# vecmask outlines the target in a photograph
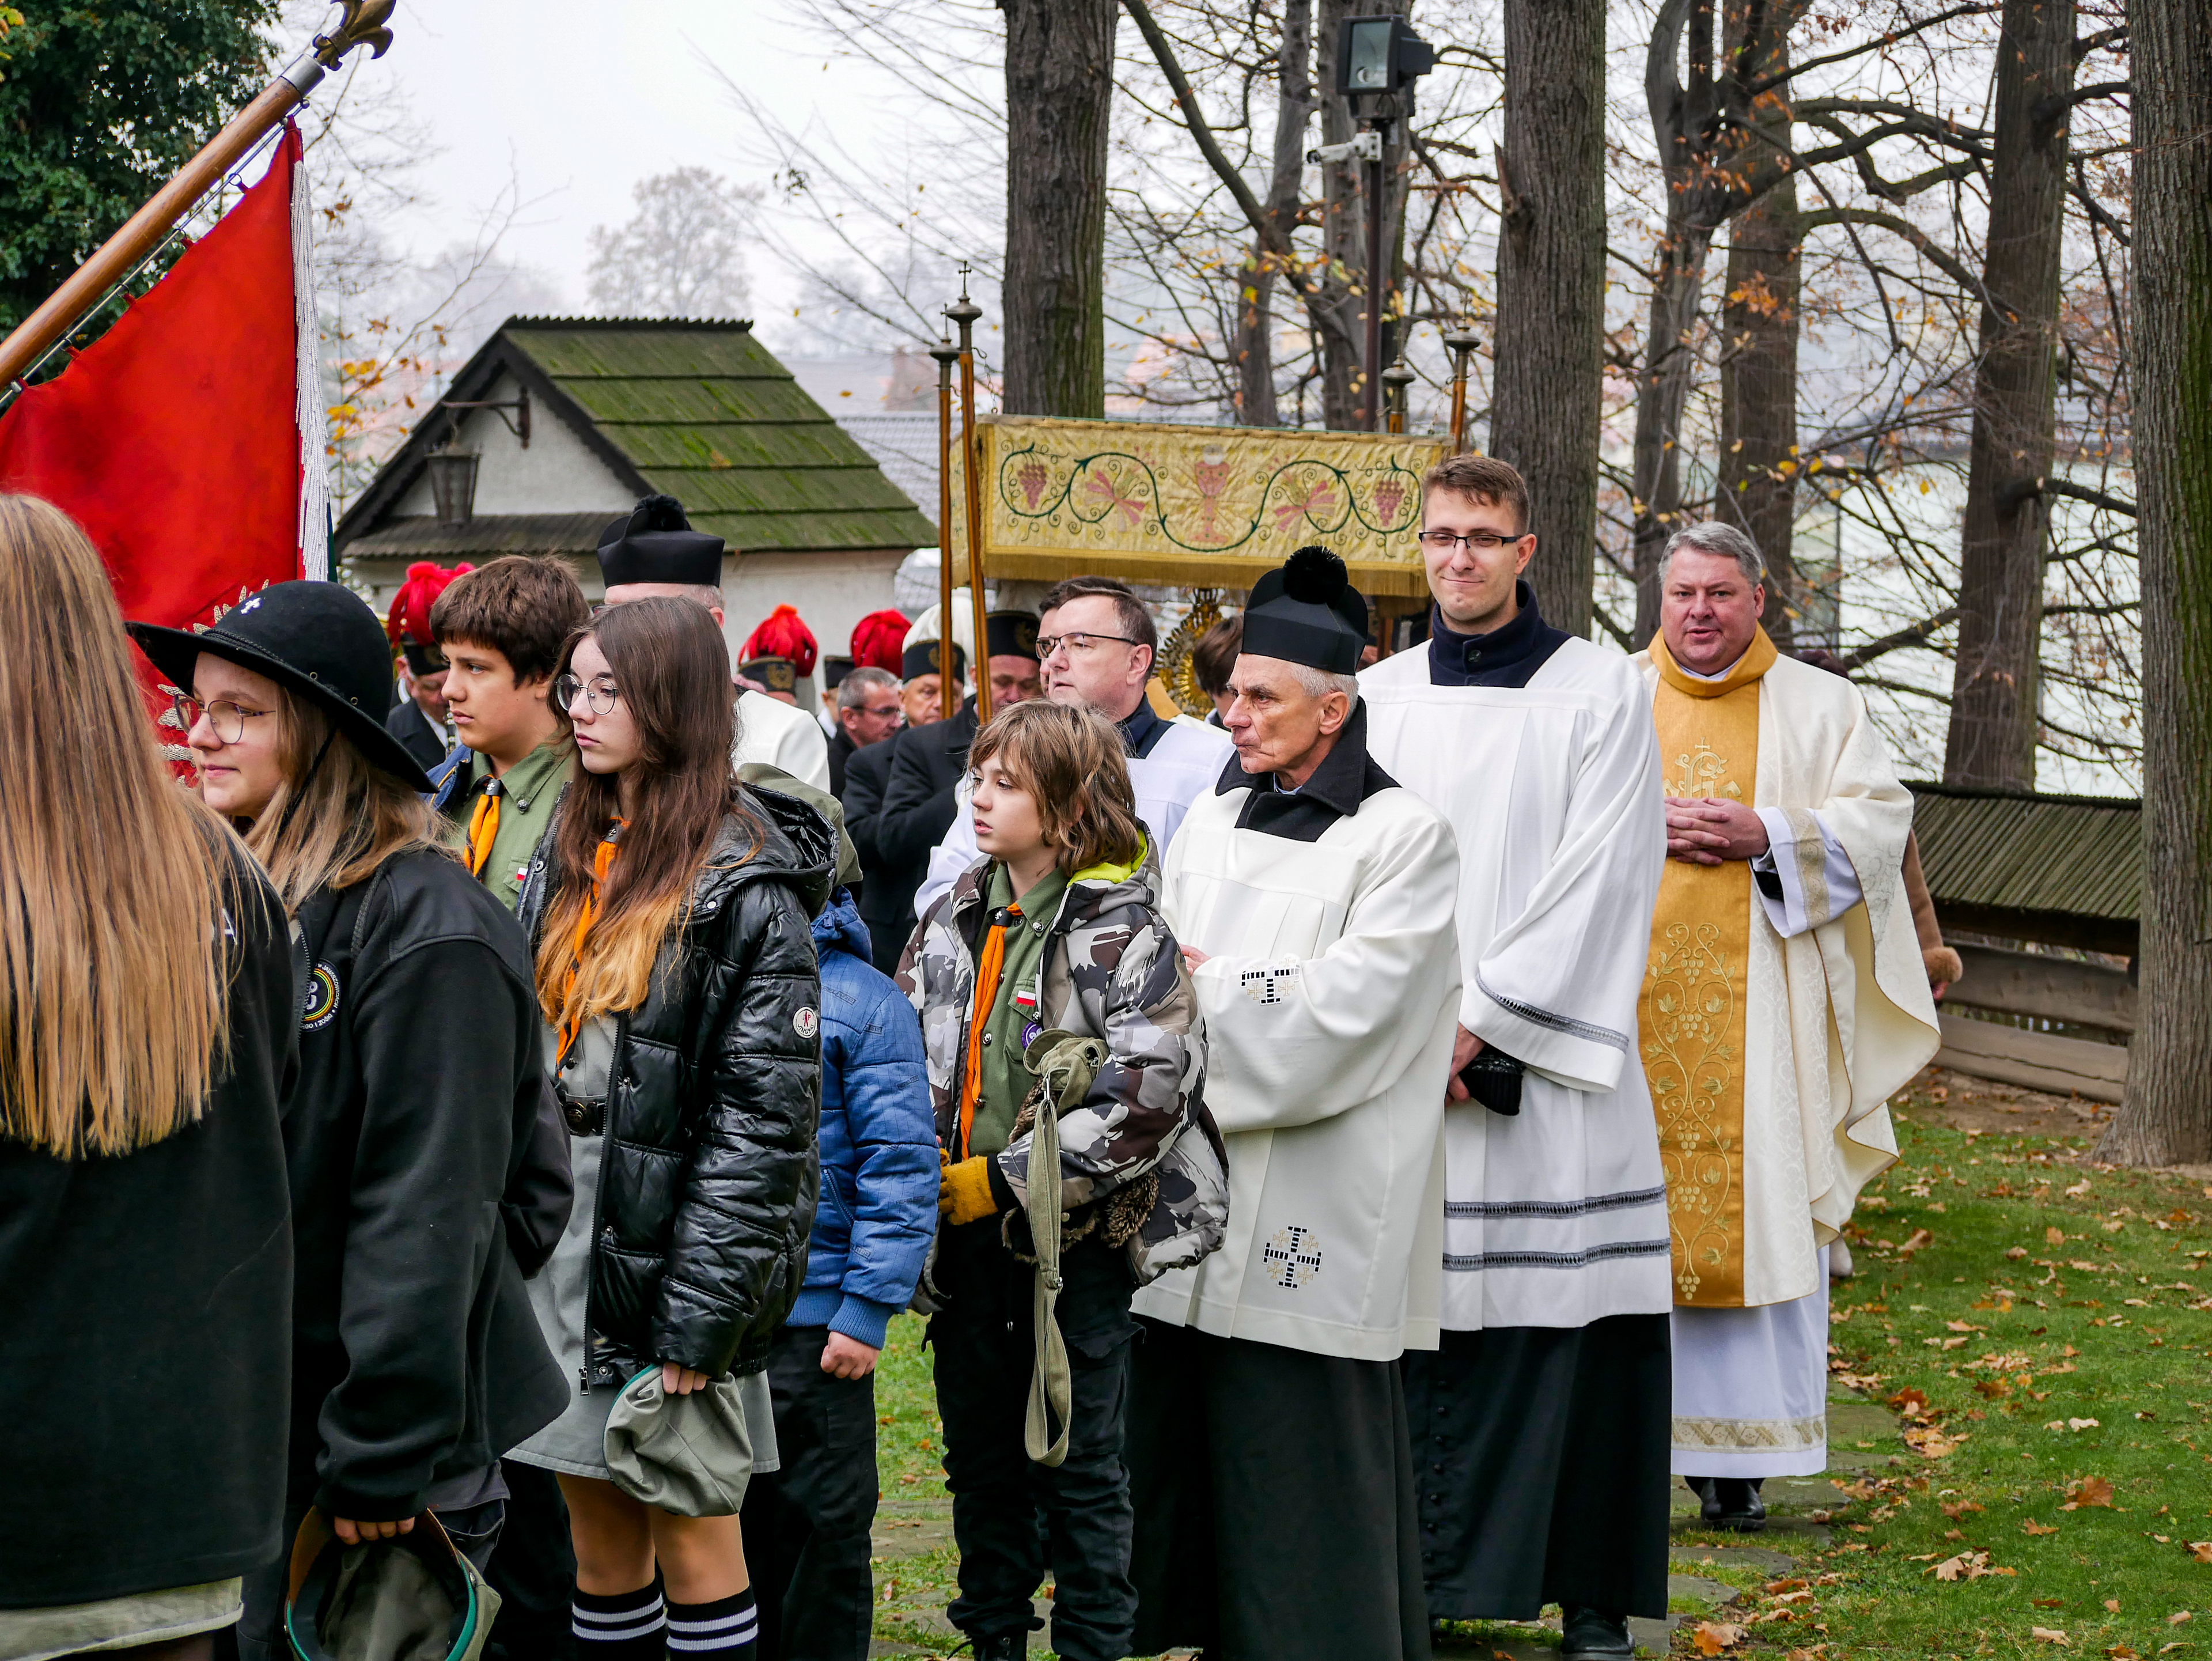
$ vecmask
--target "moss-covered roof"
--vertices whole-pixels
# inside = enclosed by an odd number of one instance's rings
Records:
[[[743,325],[682,320],[515,318],[500,334],[588,417],[601,435],[653,488],[681,499],[693,524],[744,553],[912,548],[935,543],[936,528]]]

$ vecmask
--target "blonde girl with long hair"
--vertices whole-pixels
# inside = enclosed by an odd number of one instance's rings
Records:
[[[264,877],[223,824],[171,779],[135,683],[133,653],[97,552],[73,521],[43,500],[0,494],[0,609],[9,635],[0,657],[0,1421],[8,1427],[9,1505],[0,1508],[0,1658],[101,1652],[196,1661],[240,1613],[241,1580],[280,1547],[291,1244],[280,1115],[296,1021],[283,910]]]
[[[437,840],[422,770],[381,724],[392,700],[392,665],[384,632],[361,599],[339,583],[292,581],[253,593],[204,632],[130,625],[172,694],[206,804],[238,827],[293,918],[306,972],[297,1015],[298,1082],[283,1123],[295,1256],[289,1446],[284,1469],[284,1539],[313,1507],[346,1544],[409,1536],[426,1512],[481,1569],[505,1516],[498,1457],[557,1414],[565,1391],[530,1312],[523,1280],[565,1222],[566,1171],[544,1167],[534,988],[526,941],[510,915]],[[285,1656],[283,1551],[246,1581],[240,1661]],[[555,1214],[536,1214],[520,1196],[547,1192]]]
[[[752,1471],[775,1469],[773,1412],[764,1371],[771,1341],[801,1289],[817,1182],[815,1133],[820,1100],[818,972],[809,925],[831,885],[836,846],[828,824],[801,800],[734,778],[728,652],[712,616],[693,599],[656,597],[610,607],[570,639],[554,682],[554,705],[574,733],[578,757],[565,798],[526,879],[520,914],[533,936],[547,1052],[569,1129],[577,1196],[568,1230],[531,1293],[574,1391],[562,1417],[509,1457],[556,1472],[568,1502],[578,1566],[573,1627],[582,1661],[734,1660],[755,1654],[758,1621],[737,1515]],[[617,1465],[611,1425],[656,1421],[681,1415],[696,1469],[669,1470],[648,1457]]]

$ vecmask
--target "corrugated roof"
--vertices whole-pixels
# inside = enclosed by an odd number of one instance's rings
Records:
[[[599,431],[653,487],[683,500],[692,524],[746,553],[918,547],[935,543],[935,526],[745,327],[681,320],[516,318],[501,333],[586,414]]]
[[[1940,904],[2130,922],[2138,918],[2142,883],[2140,803],[2128,799],[2063,796],[1914,782],[1915,822],[1922,864],[1933,897]]]

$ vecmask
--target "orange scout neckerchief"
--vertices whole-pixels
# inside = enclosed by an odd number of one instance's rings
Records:
[[[563,981],[563,1011],[559,1029],[559,1060],[565,1061],[580,1031],[582,1019],[572,999],[586,940],[593,925],[605,886],[619,845],[617,838],[627,821],[617,818],[605,838],[598,845],[593,858],[592,885],[580,908],[572,940],[571,960]]]
[[[473,806],[467,834],[468,859],[471,874],[481,879],[490,857],[499,827],[501,790],[500,781],[495,778],[488,781]]]
[[[980,1093],[980,1070],[983,1034],[995,1000],[1003,966],[1006,927],[1023,917],[1018,904],[1006,907],[994,918],[978,962],[975,998],[970,1019],[958,1114],[960,1157],[966,1158],[974,1114]]]

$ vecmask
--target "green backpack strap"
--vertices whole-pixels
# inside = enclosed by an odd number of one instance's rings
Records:
[[[1024,1437],[1027,1457],[1047,1467],[1059,1466],[1067,1455],[1073,1383],[1066,1346],[1056,1320],[1056,1302],[1060,1289],[1061,1176],[1058,1117],[1081,1103],[1109,1053],[1104,1040],[1054,1030],[1039,1034],[1025,1049],[1024,1063],[1041,1085],[1027,1167],[1025,1213],[1036,1258],[1033,1311],[1034,1368],[1027,1406]]]

